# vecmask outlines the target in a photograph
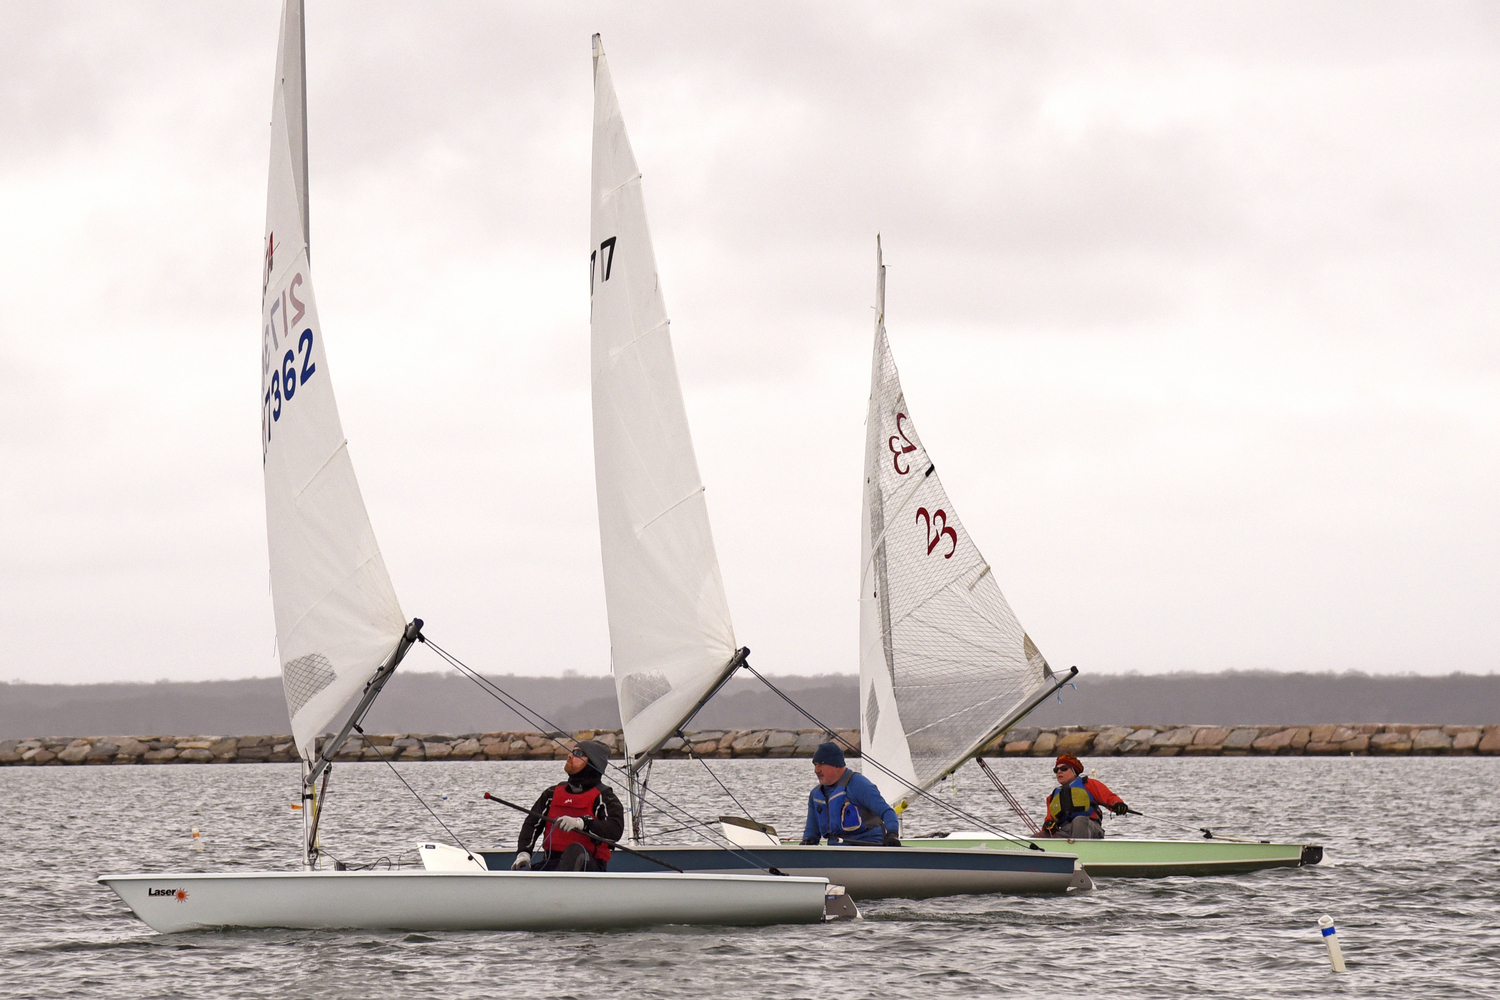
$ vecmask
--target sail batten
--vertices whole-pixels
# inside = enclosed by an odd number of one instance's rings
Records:
[[[594,36],[595,105],[593,143],[590,264],[592,401],[597,498],[612,667],[628,753],[638,759],[672,735],[740,662],[707,512],[706,498],[693,447],[636,164],[600,41]]]
[[[294,740],[303,758],[312,761],[315,739],[395,653],[406,626],[360,492],[338,414],[309,267],[304,34],[301,0],[287,0],[283,10],[274,93],[263,273],[261,417],[269,560],[278,652]]]
[[[918,433],[892,357],[884,323],[885,274],[877,240],[877,314],[868,417],[862,514],[861,635],[861,731],[863,751],[895,774],[877,769],[871,776],[891,803],[904,802],[983,748],[999,726],[1011,724],[1047,686],[1050,669],[1020,625],[997,585],[991,568],[965,530]]]

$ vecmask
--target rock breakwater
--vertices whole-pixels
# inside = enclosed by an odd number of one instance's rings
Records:
[[[1048,757],[1063,753],[1087,756],[1500,755],[1500,726],[1368,724],[1302,726],[1261,726],[1222,727],[1160,725],[1013,729],[986,751],[985,756]],[[290,735],[248,736],[135,736],[0,740],[0,766],[49,766],[141,764],[275,763],[296,761],[296,751]],[[352,739],[334,759],[338,761],[379,761],[560,759],[566,755],[565,746],[575,740],[598,739],[620,756],[623,744],[619,730],[583,730],[571,733],[500,732],[457,735],[437,734],[366,735],[363,742]],[[830,736],[823,730],[754,729],[699,731],[666,742],[661,756],[681,759],[693,755],[712,758],[810,758],[817,745]],[[858,731],[842,730],[836,734],[857,748]]]

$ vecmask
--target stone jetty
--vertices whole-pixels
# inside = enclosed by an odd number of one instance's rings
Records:
[[[1315,725],[1311,726],[1172,726],[1160,725],[1013,729],[984,753],[988,757],[1050,757],[1064,752],[1085,756],[1253,756],[1334,755],[1416,756],[1431,755],[1500,755],[1500,725],[1479,726],[1379,724]],[[135,736],[0,740],[0,766],[40,766],[136,764],[279,763],[297,760],[291,736]],[[557,759],[566,755],[565,746],[577,740],[598,739],[620,754],[622,742],[619,730],[584,730],[571,733],[501,732],[458,735],[424,734],[367,735],[363,742],[351,738],[335,761],[403,761]],[[829,733],[819,730],[753,729],[693,732],[665,743],[662,756],[724,758],[808,758]],[[837,735],[857,748],[858,731],[840,730]]]

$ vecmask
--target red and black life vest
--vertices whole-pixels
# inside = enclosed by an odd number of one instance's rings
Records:
[[[580,792],[569,791],[567,783],[561,783],[554,788],[547,816],[546,831],[543,838],[543,847],[550,853],[560,853],[572,844],[580,844],[594,859],[602,864],[608,861],[612,852],[610,846],[594,839],[581,832],[558,830],[554,820],[567,816],[590,818],[595,816],[595,804],[601,792],[599,784]]]

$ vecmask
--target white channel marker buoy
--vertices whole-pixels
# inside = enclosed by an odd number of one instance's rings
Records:
[[[1336,935],[1336,929],[1331,915],[1325,915],[1319,918],[1318,922],[1327,948],[1332,970],[1337,973],[1344,973],[1346,969],[1339,944]]]
[[[204,849],[204,843],[199,828],[192,828],[193,847],[196,852],[202,852]]]

